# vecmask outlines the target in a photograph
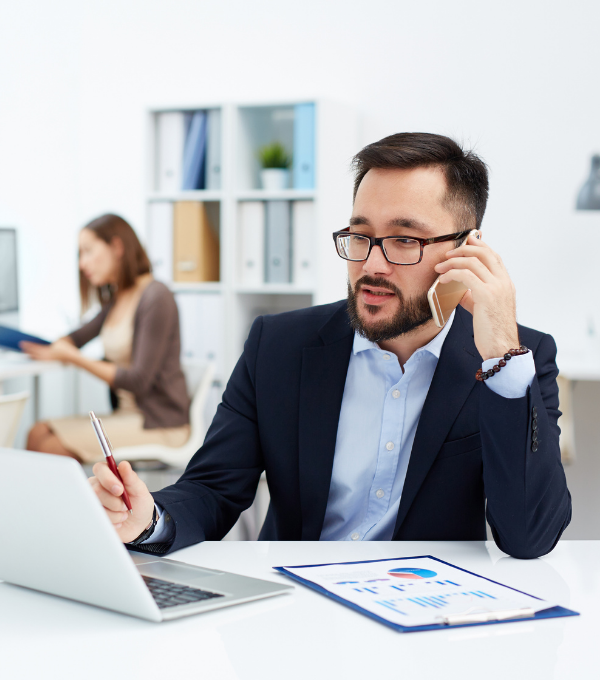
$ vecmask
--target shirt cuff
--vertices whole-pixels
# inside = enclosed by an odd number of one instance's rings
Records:
[[[506,398],[521,398],[525,396],[535,377],[535,366],[532,352],[530,351],[525,354],[512,357],[500,371],[490,378],[485,381],[485,385],[494,392],[500,396]],[[492,368],[502,357],[485,360],[482,364],[482,369],[484,372]]]
[[[174,524],[170,516],[164,510],[161,506],[155,503],[155,507],[158,515],[158,519],[154,531],[151,536],[140,544],[141,545],[152,543],[169,543],[174,535]]]

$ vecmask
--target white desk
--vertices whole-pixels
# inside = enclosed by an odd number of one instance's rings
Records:
[[[11,379],[27,377],[33,377],[33,391],[34,421],[38,422],[40,414],[40,396],[39,379],[41,374],[50,371],[56,370],[64,366],[60,362],[52,361],[35,361],[25,356],[15,352],[3,352],[0,355],[0,395],[2,392],[2,382]]]
[[[271,571],[271,566],[431,554],[491,578],[579,611],[582,616],[418,633],[400,634],[296,583],[295,593],[163,624],[155,624],[0,583],[0,675],[7,679],[81,680],[188,679],[217,680],[376,679],[501,679],[599,678],[597,650],[600,633],[600,541],[564,541],[550,555],[540,560],[520,561],[506,557],[491,543],[283,543],[233,542],[205,543],[180,551],[173,557],[187,562],[290,583],[285,577]]]

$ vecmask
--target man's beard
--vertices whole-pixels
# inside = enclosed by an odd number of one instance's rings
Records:
[[[354,330],[371,342],[379,342],[391,340],[401,335],[407,334],[431,320],[432,315],[427,298],[427,292],[406,301],[400,289],[386,279],[364,276],[356,282],[354,290],[348,280],[348,310],[351,323]],[[360,288],[370,286],[388,289],[396,295],[400,303],[398,311],[391,320],[382,320],[370,325],[365,324],[359,315],[358,306],[358,297]],[[367,315],[374,315],[379,312],[380,307],[375,305],[363,305]]]

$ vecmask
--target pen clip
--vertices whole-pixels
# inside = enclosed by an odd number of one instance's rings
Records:
[[[93,427],[102,450],[105,457],[112,456],[112,446],[104,429],[101,421],[92,410],[89,413]]]
[[[483,623],[495,621],[504,621],[516,619],[531,618],[535,616],[535,611],[531,608],[527,607],[518,609],[499,611],[482,610],[479,608],[471,608],[462,613],[438,617],[444,625],[448,626],[474,623]]]
[[[102,422],[99,418],[98,422],[102,432],[108,445],[110,455],[112,455],[113,449],[112,445],[108,436],[103,426]]]

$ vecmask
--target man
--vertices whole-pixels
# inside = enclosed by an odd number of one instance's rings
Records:
[[[203,540],[220,540],[253,500],[260,475],[265,469],[272,501],[259,538],[267,540],[485,540],[485,513],[498,547],[517,558],[533,558],[551,551],[571,519],[571,504],[559,453],[556,347],[552,337],[516,324],[514,287],[499,256],[473,234],[457,249],[458,238],[481,225],[488,194],[487,168],[480,159],[444,136],[406,133],[394,135],[366,147],[355,158],[355,195],[350,227],[334,235],[339,255],[348,260],[348,301],[256,319],[202,448],[195,454],[178,483],[152,495],[125,461],[119,468],[135,511],[130,517],[119,497],[123,487],[104,464],[96,464],[91,482],[122,540],[144,550],[163,554]],[[442,282],[460,281],[470,289],[443,330],[434,325],[425,295],[439,274]],[[531,351],[509,355],[523,344]],[[475,378],[479,368],[486,372],[484,381]]]

